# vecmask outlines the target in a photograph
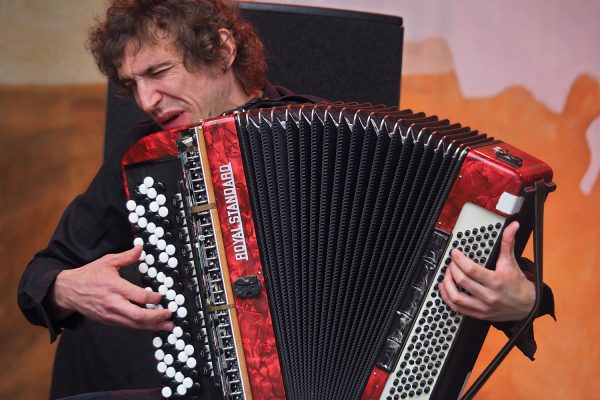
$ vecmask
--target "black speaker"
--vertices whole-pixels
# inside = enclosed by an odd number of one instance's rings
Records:
[[[297,93],[314,95],[333,100],[368,102],[393,106],[399,104],[403,38],[403,21],[401,17],[360,12],[311,7],[260,3],[240,3],[241,14],[254,24],[265,45],[267,65],[267,77],[273,83],[285,86]]]

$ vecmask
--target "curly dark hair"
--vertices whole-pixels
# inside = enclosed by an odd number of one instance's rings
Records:
[[[111,0],[105,19],[100,21],[90,30],[87,44],[100,70],[110,80],[119,84],[118,69],[124,58],[125,48],[130,41],[138,49],[144,44],[154,42],[166,33],[173,36],[175,44],[181,52],[184,64],[188,70],[200,65],[214,65],[220,62],[224,62],[219,29],[224,28],[230,31],[235,39],[237,47],[237,55],[233,65],[233,70],[247,94],[262,89],[265,82],[265,65],[263,46],[252,25],[242,18],[236,5],[228,0]],[[128,89],[122,88],[125,94]]]

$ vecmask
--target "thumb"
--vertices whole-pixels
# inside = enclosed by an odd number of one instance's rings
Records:
[[[519,228],[519,224],[517,221],[513,221],[505,228],[502,235],[501,244],[497,265],[507,265],[516,264],[516,259],[514,253],[515,241],[515,237],[517,232]]]

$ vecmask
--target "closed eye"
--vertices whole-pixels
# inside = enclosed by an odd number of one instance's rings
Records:
[[[168,65],[160,65],[155,68],[152,68],[147,71],[146,75],[151,78],[155,79],[160,78],[163,76],[173,68],[173,67],[178,64],[172,64]]]

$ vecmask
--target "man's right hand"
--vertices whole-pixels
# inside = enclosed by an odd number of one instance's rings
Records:
[[[61,319],[66,317],[76,311],[88,318],[103,323],[156,331],[173,329],[173,322],[169,320],[172,312],[167,309],[147,309],[132,303],[145,304],[159,304],[162,299],[161,294],[143,289],[124,279],[119,274],[119,269],[138,261],[142,250],[142,246],[137,246],[132,249],[118,254],[109,254],[95,261],[76,269],[65,270],[58,274],[51,294],[51,298],[55,307],[57,316]]]

